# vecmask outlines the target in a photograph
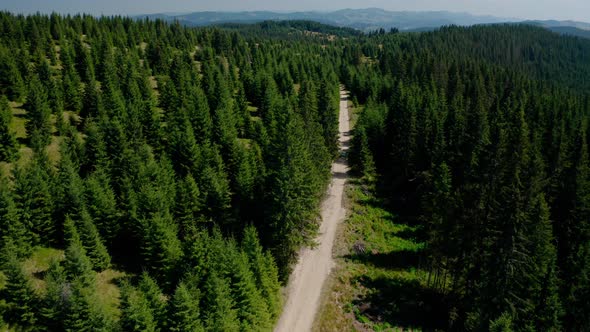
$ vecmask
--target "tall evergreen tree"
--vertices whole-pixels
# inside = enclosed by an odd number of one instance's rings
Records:
[[[82,243],[95,270],[98,271],[102,271],[106,269],[110,266],[111,258],[103,242],[99,233],[90,216],[87,211],[82,211],[78,225],[78,227]]]
[[[27,119],[26,126],[27,136],[30,138],[37,134],[40,144],[46,145],[50,143],[52,131],[52,128],[50,120],[51,112],[49,107],[47,91],[43,84],[39,80],[38,76],[34,76],[30,81],[28,94],[25,108],[27,111],[26,115]]]
[[[15,135],[11,128],[12,116],[12,112],[9,105],[6,97],[2,96],[0,99],[0,161],[9,162],[13,161],[18,154],[18,147]]]
[[[240,327],[238,318],[234,303],[231,297],[230,289],[228,281],[217,275],[217,272],[213,271],[208,277],[205,286],[205,304],[201,307],[205,308],[205,331],[239,331]]]
[[[149,308],[151,311],[158,328],[162,331],[167,330],[167,312],[166,307],[167,303],[164,295],[154,279],[152,279],[145,271],[142,275],[138,285],[138,288],[143,294],[147,299]]]
[[[129,285],[123,285],[121,289],[121,311],[122,315],[120,325],[124,331],[147,331],[152,332],[157,331],[156,324],[148,301],[143,293]]]
[[[38,318],[37,307],[38,300],[33,290],[31,282],[25,273],[21,264],[18,260],[13,249],[14,244],[11,245],[5,245],[3,249],[4,251],[3,256],[7,256],[6,262],[3,269],[6,276],[6,286],[1,290],[2,296],[5,299],[7,308],[3,318],[10,324],[16,324],[26,329],[34,328]]]
[[[200,318],[200,312],[199,305],[200,295],[198,290],[192,289],[182,282],[180,282],[175,291],[170,303],[169,326],[170,331],[193,331],[197,332],[201,331],[205,331]]]
[[[25,227],[33,234],[32,244],[50,244],[56,242],[56,226],[52,218],[53,205],[53,201],[49,187],[48,179],[48,175],[40,160],[36,160],[28,168],[16,168],[15,173],[15,179],[16,183],[15,188],[17,206],[20,211],[21,220]]]

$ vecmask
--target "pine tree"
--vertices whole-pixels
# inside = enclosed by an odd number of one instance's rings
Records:
[[[87,136],[85,141],[83,162],[81,166],[81,174],[84,175],[90,173],[98,168],[104,169],[108,169],[112,162],[108,156],[107,145],[104,134],[108,134],[102,131],[98,124],[92,121],[86,122],[85,132]]]
[[[71,294],[68,299],[67,310],[63,323],[65,328],[64,330],[68,332],[83,331],[102,331],[106,332],[112,330],[114,323],[110,321],[98,299],[94,285],[90,286],[86,284],[83,280],[77,279],[71,283]]]
[[[32,163],[27,169],[16,168],[15,173],[15,189],[17,206],[20,212],[21,220],[25,227],[33,234],[32,239],[32,244],[42,244],[47,245],[56,242],[56,226],[52,219],[53,201],[49,187],[47,172],[41,162],[38,160]]]
[[[54,209],[53,218],[61,223],[68,215],[74,218],[80,218],[82,211],[85,207],[83,182],[78,173],[78,168],[73,161],[68,148],[63,142],[60,147],[60,153],[61,157],[58,168],[56,180],[53,185]]]
[[[248,259],[246,254],[242,252],[235,252],[233,256],[234,266],[234,272],[232,278],[233,282],[232,289],[232,296],[235,301],[238,315],[241,325],[241,329],[245,331],[256,330],[270,330],[271,326],[271,321],[269,311],[266,303],[262,297],[260,292],[256,285],[255,277],[250,269]]]
[[[64,62],[63,79],[62,77],[64,96],[64,106],[66,110],[70,110],[74,112],[79,112],[82,107],[82,94],[80,86],[81,82],[80,77],[76,71],[72,63],[67,63],[72,60],[64,61],[70,57],[65,57],[62,55]]]
[[[177,236],[177,230],[174,223],[169,215],[164,215],[156,214],[151,218],[142,221],[143,234],[142,245],[142,253],[145,265],[153,276],[162,284],[169,288],[178,277],[176,274],[182,254],[181,244]]]
[[[434,286],[438,287],[437,282],[441,269],[445,268],[447,264],[445,257],[456,257],[449,251],[447,242],[453,239],[453,230],[450,224],[454,207],[451,171],[445,162],[433,169],[432,191],[428,196],[428,201],[425,205],[425,211],[428,211],[426,225],[428,235],[429,257],[431,261],[431,271],[435,272]],[[429,273],[429,281],[431,280]]]
[[[87,209],[106,246],[112,250],[115,240],[119,234],[121,227],[118,222],[120,214],[117,208],[117,204],[115,194],[108,181],[108,175],[99,171],[86,179],[85,184],[85,199]]]
[[[250,268],[253,272],[256,280],[256,286],[261,292],[262,297],[265,300],[272,320],[279,316],[281,305],[281,294],[280,292],[281,286],[278,279],[278,272],[275,264],[274,259],[270,253],[264,253],[258,239],[258,236],[255,228],[251,226],[245,228],[244,233],[244,237],[242,243],[242,249],[248,257]]]
[[[15,160],[18,154],[18,145],[16,139],[16,137],[11,128],[12,117],[12,113],[6,97],[2,96],[0,99],[0,161],[9,162]]]
[[[96,271],[102,271],[110,267],[111,258],[101,238],[99,233],[90,216],[87,211],[82,211],[78,225],[81,240],[91,262]]]
[[[228,332],[239,331],[240,327],[237,313],[234,307],[234,303],[231,297],[231,292],[228,280],[217,275],[217,271],[212,271],[205,284],[205,302],[202,306],[205,310],[205,323],[206,331],[223,332]]]
[[[0,50],[0,63],[2,64],[0,67],[0,79],[2,83],[2,93],[7,95],[8,98],[14,101],[20,101],[25,96],[26,88],[22,75],[15,60],[15,53],[11,52],[10,48],[3,46]]]
[[[212,146],[208,145],[203,147],[203,158],[198,173],[193,173],[196,181],[205,203],[203,213],[212,221],[221,224],[229,224],[231,220],[230,212],[231,202],[231,197],[229,180],[225,169],[223,161],[216,146]]]
[[[25,273],[21,264],[12,249],[14,245],[5,244],[3,250],[6,252],[2,255],[7,257],[7,263],[5,264],[4,271],[6,278],[6,283],[4,288],[0,292],[6,303],[7,308],[4,317],[9,324],[16,324],[26,329],[34,327],[38,319],[37,306],[38,300],[32,287],[31,282]]]
[[[584,299],[586,295],[590,294],[590,265],[588,255],[590,248],[590,165],[585,122],[577,135],[575,147],[577,160],[575,167],[575,190],[573,194],[573,201],[570,219],[566,221],[569,249],[564,266],[562,292],[565,293],[564,302],[566,309],[566,314],[563,325],[568,329],[574,330],[579,329],[587,329],[590,325],[589,317],[590,307]]]
[[[166,306],[167,304],[164,295],[154,279],[152,279],[145,271],[142,275],[138,285],[138,289],[143,293],[148,302],[148,304],[158,328],[162,331],[165,331],[167,328],[167,315]]]
[[[181,239],[185,238],[190,234],[194,233],[197,226],[197,222],[202,221],[200,210],[202,206],[202,202],[200,197],[200,193],[196,183],[192,176],[189,174],[177,184],[177,194],[175,210],[175,219],[179,226],[179,234]]]
[[[50,108],[55,115],[55,125],[57,130],[60,135],[65,135],[68,127],[69,123],[64,117],[64,104],[62,86],[61,82],[54,78],[49,81],[48,97]]]
[[[372,153],[370,149],[369,143],[366,130],[363,128],[356,128],[355,133],[352,152],[351,156],[353,160],[353,164],[355,169],[369,182],[374,178],[376,169]]]
[[[295,251],[309,239],[305,236],[316,232],[317,224],[313,222],[312,212],[318,199],[316,190],[319,186],[318,178],[310,176],[310,169],[315,169],[308,150],[303,130],[304,126],[303,122],[296,114],[291,114],[283,137],[276,137],[277,150],[272,152],[277,154],[277,158],[280,163],[271,178],[270,190],[267,192],[269,201],[273,202],[271,222],[274,251],[279,266],[285,268],[295,259]],[[280,272],[282,277],[286,277],[288,271],[284,269]]]
[[[51,112],[49,108],[47,90],[35,75],[31,80],[25,108],[27,111],[26,116],[27,120],[26,125],[26,130],[29,138],[33,138],[33,135],[37,135],[41,144],[45,146],[50,143],[52,131],[50,119]]]
[[[18,258],[23,258],[30,254],[31,248],[32,235],[22,221],[18,210],[13,198],[13,194],[10,190],[8,181],[5,177],[0,177],[0,238],[4,244],[10,243],[15,245],[12,249]],[[0,250],[4,250],[3,246],[0,244]]]
[[[45,278],[46,286],[46,292],[40,308],[39,320],[39,324],[45,331],[53,331],[64,330],[63,321],[65,317],[67,302],[70,289],[68,285],[64,269],[59,262],[54,260],[51,263],[49,267]]]
[[[85,121],[87,121],[91,118],[98,119],[104,112],[104,107],[102,99],[102,95],[100,92],[96,81],[92,81],[87,83],[84,89],[82,100],[82,106],[80,114]]]
[[[191,94],[191,104],[187,110],[189,119],[192,125],[196,138],[200,141],[210,141],[212,138],[212,131],[213,121],[211,118],[211,114],[209,110],[209,106],[206,95],[200,87],[195,87]]]
[[[95,282],[94,273],[92,270],[92,263],[87,256],[74,221],[68,217],[64,224],[64,233],[68,246],[65,252],[65,270],[69,280],[77,280],[89,287],[93,287]]]
[[[194,133],[191,125],[187,118],[181,113],[175,119],[174,129],[169,137],[169,155],[174,164],[177,173],[184,176],[190,173],[196,173],[198,167],[201,159],[201,151],[196,142]]]
[[[557,331],[561,329],[559,320],[562,313],[558,290],[557,270],[556,262],[557,256],[553,241],[552,227],[549,220],[549,208],[544,198],[543,194],[540,194],[535,203],[530,217],[531,225],[529,238],[532,246],[528,251],[532,261],[526,274],[526,279],[522,282],[529,287],[523,292],[526,294],[535,294],[532,298],[531,318],[529,323],[534,330],[542,331]]]
[[[127,284],[126,284],[121,287],[121,314],[120,325],[124,331],[145,331],[152,332],[157,331],[156,324],[153,315],[153,313],[149,305],[149,302],[143,292],[134,288]]]
[[[200,298],[199,290],[188,286],[184,282],[180,282],[177,287],[171,300],[169,310],[169,321],[168,326],[171,331],[179,332],[186,331],[195,331],[193,332],[205,331],[200,318],[199,302]]]

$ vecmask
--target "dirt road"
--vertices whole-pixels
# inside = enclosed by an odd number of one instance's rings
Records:
[[[274,332],[285,332],[290,331],[303,332],[311,330],[315,315],[319,307],[322,288],[334,265],[332,250],[338,224],[344,220],[346,213],[343,203],[344,186],[347,179],[348,166],[345,158],[341,156],[332,166],[332,179],[326,197],[321,207],[322,223],[320,227],[320,234],[316,240],[319,245],[313,249],[306,248],[301,253],[299,261],[290,277],[290,281],[287,287],[287,300],[282,314]],[[341,89],[340,96],[339,129],[339,138],[341,153],[349,149],[350,128],[346,93]]]

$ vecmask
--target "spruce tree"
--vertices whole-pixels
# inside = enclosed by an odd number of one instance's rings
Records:
[[[50,264],[45,277],[46,287],[46,292],[41,304],[39,316],[39,325],[43,327],[43,330],[52,331],[64,330],[63,321],[65,318],[68,297],[70,289],[66,277],[65,272],[59,261],[54,260]]]
[[[10,243],[15,245],[12,249],[18,258],[23,258],[30,254],[31,248],[32,234],[22,221],[20,214],[16,205],[14,199],[8,180],[4,177],[0,177],[0,239],[2,239],[2,243],[6,245]],[[3,246],[0,244],[0,250],[4,250]]]
[[[164,215],[156,214],[151,218],[142,221],[143,234],[142,245],[142,254],[145,266],[157,280],[168,288],[172,285],[177,277],[176,273],[182,256],[182,251],[181,244],[177,236],[177,229],[174,224],[170,215]]]
[[[219,276],[216,271],[212,271],[208,277],[205,286],[205,290],[204,305],[202,306],[205,310],[205,330],[217,332],[232,332],[241,330],[236,310],[231,295],[231,291],[228,280]]]
[[[26,92],[26,87],[21,73],[15,60],[15,53],[11,52],[9,48],[3,46],[0,50],[0,63],[2,63],[0,68],[1,72],[0,79],[3,84],[2,93],[7,95],[8,98],[14,101],[21,101]]]
[[[256,281],[254,275],[250,269],[247,255],[242,252],[235,252],[232,256],[234,271],[232,278],[233,282],[232,287],[232,294],[235,301],[236,307],[242,330],[246,331],[253,330],[270,330],[271,326],[271,319],[268,307],[256,285]]]
[[[32,163],[28,168],[16,168],[15,173],[15,191],[16,195],[15,199],[18,208],[21,213],[21,220],[25,227],[33,234],[32,239],[32,244],[39,244],[48,245],[56,242],[57,228],[52,218],[53,204],[53,200],[48,181],[48,175],[43,164],[38,160]]]
[[[271,316],[271,320],[276,318],[280,312],[281,304],[281,296],[280,291],[281,287],[278,278],[278,272],[272,255],[268,252],[264,253],[262,247],[259,242],[258,235],[254,227],[250,226],[244,230],[244,235],[242,243],[242,249],[248,257],[248,262],[256,280],[256,287],[260,290],[262,297],[266,302],[268,310]]]
[[[9,324],[15,324],[26,329],[33,328],[37,321],[38,317],[37,308],[38,300],[32,287],[31,282],[25,273],[21,264],[16,257],[14,250],[14,244],[5,244],[3,250],[3,256],[7,257],[3,268],[6,279],[6,285],[0,292],[6,303],[6,307],[4,317]]]
[[[158,328],[162,331],[165,331],[167,328],[167,312],[166,307],[167,303],[164,295],[155,280],[148,275],[145,271],[141,276],[138,286],[138,290],[142,292],[148,302],[148,304]]]
[[[71,284],[71,294],[68,299],[67,310],[63,321],[64,327],[66,332],[83,331],[102,331],[107,332],[113,329],[113,323],[106,314],[97,296],[96,290],[94,285],[90,286],[84,281],[80,279],[75,279]]]
[[[195,181],[189,173],[183,180],[179,181],[177,188],[177,195],[175,209],[175,219],[179,226],[179,235],[182,240],[196,231],[197,225],[202,219],[200,211],[202,207],[202,203],[199,190]]]
[[[199,305],[200,295],[198,289],[194,289],[188,286],[184,282],[180,282],[177,287],[170,302],[169,313],[169,321],[168,326],[170,330],[175,332],[190,331],[198,332],[205,331],[200,318],[200,310]]]
[[[121,328],[125,331],[143,331],[152,332],[157,331],[156,325],[151,308],[150,308],[149,303],[142,291],[138,290],[127,284],[124,284],[121,288],[121,317],[120,322]]]
[[[120,217],[120,213],[117,208],[117,203],[115,194],[108,181],[108,175],[99,170],[85,180],[85,198],[87,210],[102,238],[105,244],[109,249],[113,248],[115,240],[119,234],[121,226],[118,222]]]
[[[25,108],[27,111],[26,115],[27,121],[25,125],[28,137],[31,138],[35,135],[37,135],[40,143],[44,146],[50,143],[52,132],[52,128],[50,120],[51,113],[48,102],[47,90],[39,80],[38,76],[34,76],[30,81],[28,94]]]
[[[69,281],[77,280],[90,288],[94,287],[95,279],[95,275],[92,269],[92,263],[87,256],[78,231],[74,222],[71,218],[67,218],[64,224],[64,232],[67,244],[68,245],[65,252],[65,260],[64,267]]]
[[[2,96],[0,99],[0,161],[9,162],[15,160],[18,154],[18,146],[15,135],[11,128],[12,116],[12,112],[9,105],[6,97]]]
[[[102,271],[110,267],[111,258],[103,242],[99,233],[90,216],[87,211],[82,211],[78,225],[78,227],[82,243],[93,266],[96,271]]]

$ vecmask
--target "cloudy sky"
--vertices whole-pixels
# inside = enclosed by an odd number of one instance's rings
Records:
[[[444,10],[528,19],[569,19],[590,22],[590,0],[404,0],[299,0],[295,1],[271,0],[0,0],[0,9],[23,13],[55,11],[65,13],[77,13],[81,12],[110,15],[117,14],[141,14],[165,12],[183,12],[213,10],[218,11],[266,10],[283,11],[321,10],[331,10],[347,8],[362,8],[375,7],[391,10],[423,11],[428,10]]]

